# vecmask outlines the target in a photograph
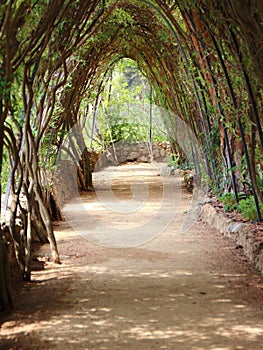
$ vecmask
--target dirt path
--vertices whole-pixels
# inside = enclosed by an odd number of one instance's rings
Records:
[[[41,269],[41,263],[37,261],[33,275],[33,282],[25,285],[16,301],[16,311],[1,325],[0,349],[55,349],[146,350],[169,349],[196,350],[207,349],[214,350],[247,349],[259,350],[263,348],[263,306],[262,279],[231,242],[199,220],[186,232],[185,226],[192,224],[190,214],[191,195],[181,190],[177,178],[160,176],[157,171],[147,165],[125,165],[113,174],[112,187],[117,199],[108,189],[109,172],[95,174],[97,193],[83,196],[83,203],[75,202],[65,208],[65,213],[73,227],[82,233],[78,234],[65,222],[57,227],[56,234],[63,263],[59,267],[47,261],[48,247],[42,247],[38,253],[38,260],[45,261],[45,269]],[[132,194],[130,185],[135,178],[146,182],[148,191],[142,182],[137,182]],[[166,212],[176,207],[176,214],[171,217]],[[113,210],[108,209],[111,205],[115,206]],[[141,201],[141,206],[134,208]],[[100,245],[91,242],[105,243]],[[151,225],[153,233],[149,232]],[[172,188],[177,190],[176,195]]]

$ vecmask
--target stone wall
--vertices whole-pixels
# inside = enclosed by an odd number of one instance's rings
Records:
[[[152,161],[159,162],[167,162],[169,157],[170,149],[170,145],[167,143],[154,143],[152,146],[152,152],[151,152],[149,143],[147,142],[127,143],[129,142],[118,142],[107,149],[99,158],[95,167],[95,171],[98,171],[108,166],[114,165],[118,165],[127,162],[143,162],[147,163]]]

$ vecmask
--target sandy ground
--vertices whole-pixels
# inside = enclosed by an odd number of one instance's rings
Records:
[[[31,283],[24,284],[15,300],[15,312],[1,320],[0,349],[81,349],[122,350],[193,349],[228,350],[232,349],[259,350],[263,348],[263,306],[262,279],[234,244],[200,220],[193,220],[190,194],[182,189],[178,178],[163,176],[159,170],[147,165],[126,165],[113,170],[95,174],[96,192],[83,195],[81,202],[76,200],[66,206],[64,211],[67,221],[55,227],[62,264],[56,265],[48,261],[50,254],[48,245],[36,252],[37,258],[34,264]]]

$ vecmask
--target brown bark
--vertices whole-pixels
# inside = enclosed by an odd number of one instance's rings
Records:
[[[13,301],[11,288],[10,279],[9,265],[8,258],[8,254],[6,244],[3,240],[2,237],[2,233],[0,230],[0,311],[10,311],[13,307]]]

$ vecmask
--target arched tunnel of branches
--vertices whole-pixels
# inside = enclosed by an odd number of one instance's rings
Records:
[[[0,143],[1,175],[3,159],[8,155],[11,205],[10,212],[9,234],[2,232],[1,247],[5,237],[14,245],[17,261],[24,278],[30,280],[30,268],[32,231],[36,232],[40,242],[50,242],[53,260],[59,264],[59,255],[53,231],[53,220],[60,219],[60,209],[52,192],[52,173],[60,147],[69,130],[74,126],[78,128],[76,147],[72,152],[81,153],[82,165],[77,163],[80,189],[87,191],[92,189],[92,176],[89,151],[82,134],[83,105],[95,104],[106,85],[117,62],[125,57],[135,61],[140,71],[147,79],[152,89],[154,104],[170,111],[170,119],[165,121],[169,135],[175,146],[175,152],[182,152],[175,137],[177,125],[174,114],[187,125],[195,137],[204,155],[205,173],[201,183],[205,183],[214,194],[232,193],[237,203],[245,188],[253,200],[258,221],[262,221],[263,141],[262,125],[263,119],[263,3],[259,0],[224,0],[220,1],[204,0],[148,0],[144,1],[132,0],[51,1],[13,0],[0,2]],[[16,220],[18,212],[22,213],[23,233],[16,231]],[[195,154],[196,145],[192,144],[194,168],[198,169],[200,159]],[[1,294],[2,306],[7,303]]]

